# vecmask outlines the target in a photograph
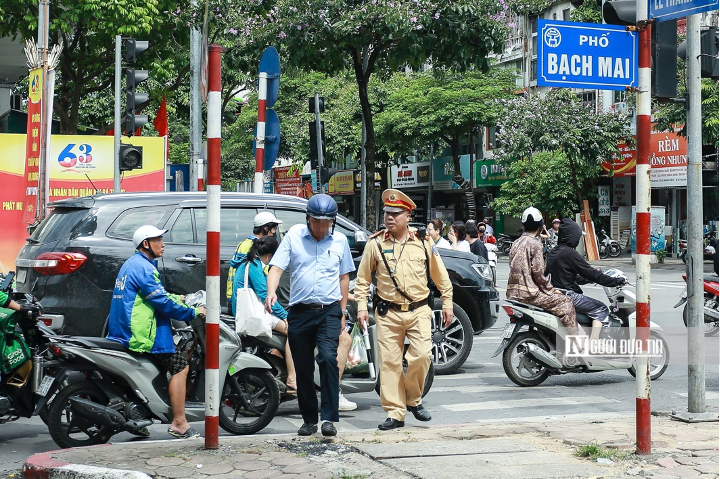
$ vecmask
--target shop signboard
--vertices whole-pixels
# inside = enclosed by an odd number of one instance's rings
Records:
[[[610,216],[610,185],[599,185],[598,188],[598,216]]]
[[[618,207],[623,206],[630,206],[631,200],[630,193],[631,189],[630,178],[628,177],[622,177],[618,178],[613,178],[613,191],[612,206]]]
[[[687,139],[677,133],[682,127],[676,127],[674,132],[666,132],[652,131],[650,136],[651,188],[659,188],[681,186],[687,186]],[[637,152],[635,147],[629,147],[624,144],[618,144],[622,155],[613,159],[612,164],[608,161],[602,161],[602,169],[609,174],[612,168],[612,176],[616,178],[635,176]]]
[[[274,167],[273,169],[274,183],[274,193],[294,196],[303,197],[302,184],[299,168],[290,166]]]
[[[328,195],[354,195],[354,170],[339,170],[334,176],[330,178],[328,185]]]
[[[487,159],[483,160],[479,160],[475,162],[475,188],[484,187],[491,187],[500,186],[504,183],[509,180],[506,167],[496,162],[496,159]]]
[[[430,183],[430,162],[409,163],[396,166],[391,166],[391,188],[400,189],[414,187],[428,187]]]
[[[453,181],[453,176],[455,175],[452,157],[448,156],[435,159],[432,162],[432,178],[433,190],[460,190],[459,186]],[[470,179],[470,154],[460,156],[460,162],[461,174],[465,179]]]
[[[50,144],[48,169],[49,175],[48,201],[53,201],[68,198],[113,192],[114,165],[113,160],[113,137],[90,135],[53,135]],[[26,134],[0,134],[0,182],[3,186],[2,203],[0,210],[0,222],[3,226],[2,237],[0,241],[0,272],[14,269],[15,258],[24,244],[27,233],[22,219],[26,194],[25,162],[17,160],[25,157],[26,147]],[[165,191],[165,137],[135,137],[131,139],[123,137],[123,142],[143,147],[143,168],[124,172],[121,184],[121,192]]]

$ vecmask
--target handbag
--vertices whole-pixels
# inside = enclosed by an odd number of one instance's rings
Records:
[[[256,294],[249,286],[249,273],[250,263],[248,260],[246,267],[244,278],[244,287],[236,290],[236,313],[235,318],[236,332],[240,335],[259,337],[272,337],[272,315],[266,311],[264,305],[259,299]]]

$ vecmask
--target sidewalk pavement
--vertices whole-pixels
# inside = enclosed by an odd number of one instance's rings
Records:
[[[584,418],[555,416],[511,422],[498,421],[449,426],[422,426],[410,416],[404,428],[393,431],[361,430],[344,431],[341,426],[337,438],[325,439],[319,433],[307,438],[290,435],[221,436],[219,449],[204,450],[204,439],[129,442],[57,451],[33,455],[24,463],[23,474],[25,478],[66,479],[233,478],[480,478],[572,478],[577,477],[616,478],[633,476],[657,479],[695,477],[718,478],[718,422],[688,423],[672,420],[666,412],[652,417],[653,454],[646,456],[634,456],[635,416],[591,414]],[[584,458],[575,455],[579,445],[598,444],[609,458]]]

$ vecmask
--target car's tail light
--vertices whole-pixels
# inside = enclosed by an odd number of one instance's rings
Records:
[[[87,260],[86,256],[80,253],[70,252],[48,252],[40,254],[35,260],[30,262],[30,266],[40,274],[47,275],[68,274],[78,269]]]

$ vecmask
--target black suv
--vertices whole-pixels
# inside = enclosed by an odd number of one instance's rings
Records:
[[[35,295],[43,303],[45,323],[64,334],[99,336],[103,330],[117,273],[124,262],[133,254],[132,235],[139,226],[150,223],[169,232],[165,235],[165,252],[158,265],[167,289],[181,294],[205,289],[206,193],[177,193],[160,192],[99,195],[58,201],[51,204],[52,211],[27,240],[16,261],[18,291]],[[473,335],[493,326],[499,313],[499,296],[492,284],[492,274],[485,260],[474,255],[447,250],[440,250],[454,287],[456,323],[443,330],[438,329],[439,312],[433,322],[433,354],[437,372],[451,372],[463,364],[472,346]],[[306,200],[282,195],[261,195],[241,193],[223,193],[221,203],[221,288],[224,293],[229,263],[237,244],[250,236],[254,215],[268,209],[283,221],[279,235],[295,224],[305,223]],[[367,231],[340,215],[335,229],[346,235],[355,259],[359,260],[367,240]],[[440,310],[440,302],[436,299],[436,308]]]

